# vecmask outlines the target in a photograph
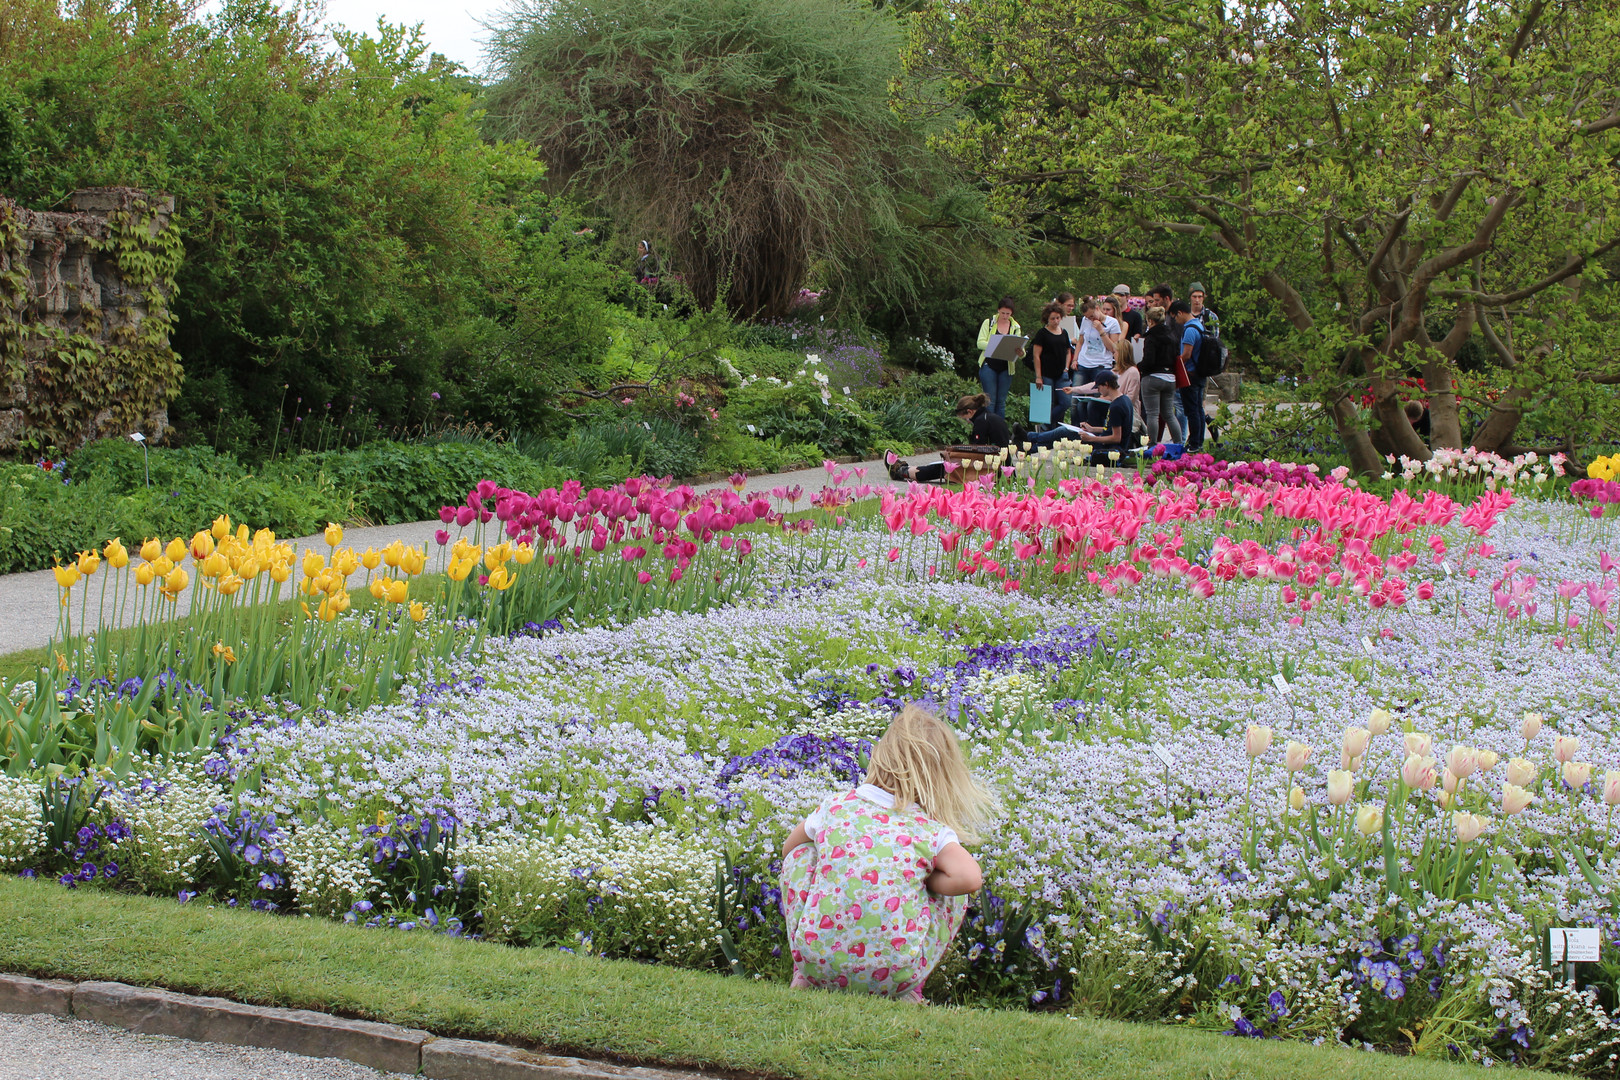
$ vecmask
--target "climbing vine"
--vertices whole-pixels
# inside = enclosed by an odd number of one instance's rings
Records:
[[[121,193],[121,204],[103,219],[70,218],[51,241],[36,241],[36,250],[44,245],[44,276],[37,288],[42,302],[59,293],[76,298],[74,317],[57,323],[43,310],[29,318],[30,285],[26,238],[15,207],[6,206],[0,218],[0,244],[7,256],[0,268],[0,303],[4,303],[4,325],[0,327],[0,356],[13,389],[21,382],[24,431],[12,440],[15,449],[27,453],[69,448],[102,435],[141,429],[178,394],[182,373],[179,357],[168,344],[175,317],[170,303],[183,252],[178,234],[145,196],[133,191]],[[82,246],[89,264],[79,263],[77,280],[62,280],[63,257],[71,242]],[[112,273],[96,274],[94,265],[105,262]]]

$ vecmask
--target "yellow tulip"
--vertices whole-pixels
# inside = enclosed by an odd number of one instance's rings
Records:
[[[115,569],[123,569],[129,563],[129,554],[119,538],[114,538],[104,546],[103,555],[109,566]]]
[[[210,532],[212,536],[216,541],[224,539],[232,530],[229,516],[222,514],[213,521]]]
[[[324,531],[323,535],[326,542],[330,547],[335,547],[342,542],[344,533],[342,527],[338,524],[334,522],[328,524]]]
[[[399,568],[403,557],[405,548],[402,540],[395,540],[384,548],[382,552],[382,557],[384,564],[391,568]]]
[[[230,596],[239,590],[243,582],[242,578],[234,574],[227,574],[219,580],[218,590],[222,595]]]
[[[135,573],[135,579],[138,585],[142,586],[146,586],[150,585],[156,576],[154,565],[152,562],[144,562],[137,569]]]
[[[508,561],[511,556],[511,545],[508,541],[489,547],[485,554],[484,559],[485,566],[492,570]]]
[[[236,533],[236,538],[240,543],[245,544],[249,543],[250,532],[247,525],[244,523],[238,526]]]
[[[318,613],[319,617],[322,621],[329,622],[333,621],[338,613],[333,605],[333,601],[331,597],[327,597],[320,602]]]
[[[55,565],[54,570],[55,578],[58,585],[65,589],[70,589],[79,582],[81,575],[80,571],[76,563],[70,563],[66,565]]]
[[[302,562],[302,569],[304,578],[312,578],[321,572],[325,565],[325,560],[318,552],[311,550],[304,555]]]
[[[509,572],[504,564],[493,567],[488,576],[488,584],[498,591],[505,591],[514,583],[515,579]]]
[[[373,578],[368,587],[368,590],[373,598],[379,601],[384,600],[386,586],[383,578]]]
[[[409,605],[408,612],[411,619],[415,622],[420,623],[425,619],[426,611],[424,606],[421,601],[414,601]]]
[[[408,596],[409,583],[402,579],[389,579],[387,583],[387,599],[391,604],[403,604]]]
[[[198,531],[191,540],[190,549],[193,558],[199,562],[205,559],[214,552],[216,545],[213,537],[208,531]]]
[[[361,565],[368,570],[375,570],[380,564],[382,560],[382,555],[374,548],[368,548],[361,557]]]
[[[245,580],[251,580],[260,573],[261,567],[257,558],[251,554],[242,558],[233,568],[235,573]]]
[[[80,573],[86,577],[93,575],[100,566],[100,556],[92,551],[79,552],[76,565]]]
[[[276,545],[275,533],[271,530],[266,528],[257,531],[253,537],[253,545],[256,550],[267,551]]]
[[[528,544],[520,544],[513,550],[513,561],[521,566],[525,566],[532,562],[536,553],[534,548]]]
[[[335,552],[332,559],[332,566],[345,577],[352,575],[359,569],[360,563],[359,558],[352,550],[347,548]]]
[[[270,574],[274,582],[279,583],[284,583],[291,577],[291,569],[288,563],[284,561],[278,561],[271,564]]]
[[[148,562],[155,562],[163,553],[163,546],[157,538],[148,538],[142,545],[140,551],[141,558]]]
[[[424,549],[409,548],[401,555],[400,566],[407,574],[414,576],[420,575],[425,568],[427,556]]]
[[[159,557],[153,564],[156,574],[160,577],[166,577],[171,570],[175,567],[176,563],[165,554]]]
[[[176,567],[165,577],[164,584],[165,590],[173,594],[177,594],[185,589],[190,583],[189,574],[182,568]]]
[[[458,559],[451,562],[447,570],[448,576],[454,581],[464,581],[470,573],[475,563],[471,561]]]
[[[229,572],[230,566],[228,558],[221,552],[217,550],[205,558],[199,566],[199,572],[206,577],[218,579]]]
[[[183,539],[176,537],[169,542],[163,553],[173,564],[177,564],[185,558],[188,550],[186,543]]]

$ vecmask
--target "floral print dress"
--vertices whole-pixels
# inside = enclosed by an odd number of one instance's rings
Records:
[[[917,808],[896,812],[892,795],[870,784],[825,799],[804,823],[812,841],[797,848],[784,860],[781,890],[794,967],[793,985],[833,988],[921,1000],[923,984],[961,927],[968,898],[932,896],[924,884],[938,852],[958,838],[953,830],[923,815]]]

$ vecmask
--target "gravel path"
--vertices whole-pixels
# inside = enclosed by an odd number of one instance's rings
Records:
[[[58,590],[51,570],[0,576],[0,651],[0,655],[45,646],[53,638],[59,619]],[[368,547],[381,548],[399,538],[409,545],[428,544],[432,553],[435,531],[443,526],[438,520],[345,530],[344,544],[362,551]],[[799,506],[808,507],[808,497],[825,486],[828,474],[823,467],[786,473],[748,477],[747,492],[769,492],[772,488],[802,486],[806,498]],[[852,466],[867,469],[866,482],[889,484],[882,461],[871,461]],[[296,541],[300,549],[313,544],[324,550],[324,541],[318,535]],[[726,480],[698,485],[698,490],[705,491],[730,487]],[[189,610],[190,597],[195,595],[195,587],[183,594],[179,604],[181,611]],[[293,595],[300,572],[295,570],[294,578],[284,586],[286,595]],[[132,604],[119,621],[123,625],[132,618]],[[89,601],[93,608],[98,600],[93,595]],[[126,545],[136,538],[125,537]],[[72,614],[77,618],[77,603]]]
[[[305,1057],[276,1051],[188,1041],[164,1036],[140,1035],[92,1022],[39,1015],[23,1016],[0,1014],[0,1080],[408,1080],[403,1074],[388,1074],[338,1059]]]

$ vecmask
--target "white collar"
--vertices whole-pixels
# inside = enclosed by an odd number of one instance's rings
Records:
[[[854,790],[857,795],[880,806],[885,809],[893,809],[895,800],[892,794],[873,785],[863,783]]]

